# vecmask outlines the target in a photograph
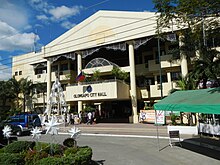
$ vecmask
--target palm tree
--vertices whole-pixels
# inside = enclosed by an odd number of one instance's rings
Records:
[[[20,82],[15,79],[15,77],[14,77],[10,79],[9,78],[8,82],[11,90],[9,91],[15,96],[13,96],[15,104],[15,109],[17,110],[21,110],[20,107],[20,96],[19,98],[20,91]]]
[[[191,74],[194,78],[195,79],[197,80],[197,85],[201,79],[203,83],[203,88],[206,88],[206,81],[207,83],[208,79],[217,80],[220,75],[220,58],[218,57],[219,52],[213,49],[204,49],[201,54],[200,59],[194,62],[194,66],[192,71]]]
[[[9,81],[0,81],[0,97],[1,103],[0,107],[1,105],[0,116],[2,118],[4,118],[10,113],[9,108],[13,107],[12,106],[12,102],[9,101],[12,100],[13,100],[15,95],[11,92],[11,87]]]
[[[22,78],[19,80],[20,86],[20,91],[23,96],[22,101],[23,99],[23,110],[25,113],[25,109],[27,100],[31,98],[30,95],[33,95],[33,83],[30,79],[29,81],[28,78]]]

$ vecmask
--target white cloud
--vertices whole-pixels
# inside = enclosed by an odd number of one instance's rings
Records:
[[[49,3],[45,2],[45,0],[29,0],[29,5],[34,9],[38,11],[38,16],[37,14],[36,19],[41,21],[45,24],[47,24],[53,22],[62,22],[61,25],[62,28],[68,29],[74,26],[75,24],[70,23],[68,19],[69,19],[73,16],[74,16],[81,13],[80,12],[83,8],[82,6],[78,6],[68,7],[64,5],[56,7],[57,6],[52,5]]]
[[[46,0],[29,0],[29,2],[30,6],[36,10],[40,11],[44,11],[42,12],[47,13],[50,8],[52,8],[54,7],[50,5],[46,2],[44,1]]]
[[[61,7],[57,7],[53,9],[50,9],[49,12],[55,20],[64,19],[68,18],[69,17],[74,16],[80,13],[80,9],[83,7],[78,6],[74,6],[70,8],[65,6],[59,6]]]
[[[66,29],[70,29],[76,25],[75,23],[72,23],[68,21],[65,21],[61,23],[61,26]]]
[[[47,21],[49,19],[46,15],[42,14],[43,15],[38,15],[35,17],[39,20],[43,21]]]
[[[39,40],[39,36],[38,36],[33,33],[21,33],[19,32],[15,29],[6,23],[1,21],[0,22],[0,37],[1,35],[0,44],[0,50],[8,51],[23,50],[25,51],[30,50],[33,48],[34,42],[35,41]]]
[[[27,14],[26,10],[20,5],[15,4],[8,2],[10,1],[3,0],[2,2],[1,0],[0,15],[0,20],[4,22],[6,22],[11,26],[17,29],[24,29],[22,28],[28,25],[28,18],[29,14]]]
[[[5,80],[10,80],[8,79],[12,78],[12,71],[11,67],[10,67],[6,65],[0,64],[0,81]]]

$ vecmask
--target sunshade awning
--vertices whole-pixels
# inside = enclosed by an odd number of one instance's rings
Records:
[[[173,111],[190,112],[199,113],[216,114],[220,114],[220,88],[210,88],[208,89],[191,90],[181,91],[177,91],[158,102],[159,103],[154,104],[154,109],[156,110]]]

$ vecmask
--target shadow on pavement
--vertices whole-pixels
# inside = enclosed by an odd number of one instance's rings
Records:
[[[104,165],[105,160],[98,160],[94,161],[93,159],[92,165]]]
[[[188,139],[185,139],[185,140],[181,142],[182,146],[182,148],[198,153],[215,159],[220,160],[220,155],[219,157],[220,151],[220,141],[208,138],[192,138]]]

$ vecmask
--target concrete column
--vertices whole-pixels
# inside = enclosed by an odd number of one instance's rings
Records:
[[[77,75],[79,75],[82,70],[82,56],[78,51],[77,56]],[[81,110],[82,112],[82,101],[78,101],[78,114]],[[79,87],[81,84],[79,81],[78,83]]]
[[[172,79],[171,81],[171,73],[169,72],[167,72],[167,77],[168,83],[171,83]]]
[[[101,107],[101,102],[98,106],[99,116],[101,117],[102,116]]]
[[[47,103],[49,101],[51,90],[51,63],[50,59],[47,59]],[[46,114],[50,115],[51,111],[50,113],[50,105],[47,106],[47,111],[48,113]]]
[[[136,87],[135,70],[135,65],[134,50],[134,46],[132,41],[127,43],[129,44],[129,56],[130,72],[130,93],[132,105],[132,122],[134,123],[138,123],[137,106],[137,96]]]
[[[188,68],[186,56],[182,51],[180,51],[180,55],[181,65],[181,71],[182,77],[185,77],[188,73]],[[184,43],[182,41],[184,37],[181,33],[179,36],[179,47],[183,46]]]
[[[173,89],[173,83],[171,79],[171,72],[167,72],[167,79],[171,89]]]

